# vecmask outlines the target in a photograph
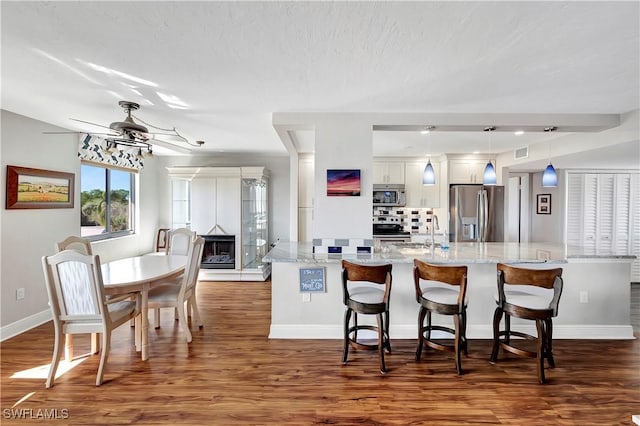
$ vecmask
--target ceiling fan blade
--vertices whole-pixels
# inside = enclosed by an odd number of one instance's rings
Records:
[[[44,131],[46,132],[42,132],[42,134],[79,134],[84,133],[86,132],[74,131]]]
[[[86,121],[72,118],[69,119],[71,120],[87,124],[95,126],[104,128],[112,130],[111,129],[110,127],[98,124]]]
[[[168,149],[172,150],[179,153],[187,154],[191,153],[191,149],[190,149],[183,147],[164,141],[151,138],[146,142],[154,146],[159,146]]]

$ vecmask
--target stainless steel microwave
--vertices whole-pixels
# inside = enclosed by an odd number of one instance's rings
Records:
[[[373,184],[373,206],[406,206],[406,199],[405,186],[400,184]]]

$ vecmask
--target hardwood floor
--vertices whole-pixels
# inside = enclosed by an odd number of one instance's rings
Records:
[[[631,425],[631,414],[640,414],[640,341],[553,341],[557,368],[547,371],[548,384],[538,385],[534,360],[501,354],[496,366],[489,363],[491,348],[489,340],[469,340],[469,357],[463,357],[464,376],[456,376],[453,354],[431,351],[425,352],[421,362],[414,361],[416,342],[408,340],[392,340],[393,353],[386,357],[388,374],[380,376],[376,351],[351,351],[349,365],[341,364],[342,345],[340,340],[269,340],[270,283],[200,282],[198,292],[205,328],[192,327],[193,342],[188,344],[171,310],[163,310],[161,329],[150,331],[150,360],[143,362],[133,348],[133,329],[124,325],[115,332],[105,372],[105,384],[95,387],[99,355],[91,356],[56,380],[54,388],[44,389],[53,343],[51,322],[1,344],[1,424],[43,424],[41,416],[59,415],[54,424],[280,424],[422,424],[441,425],[480,424],[537,425]],[[89,337],[76,336],[76,355],[89,351]],[[18,378],[17,373],[43,365],[38,378]]]

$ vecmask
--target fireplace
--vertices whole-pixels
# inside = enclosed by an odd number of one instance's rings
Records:
[[[235,269],[235,235],[200,235],[205,241],[201,263],[201,268],[206,269]]]

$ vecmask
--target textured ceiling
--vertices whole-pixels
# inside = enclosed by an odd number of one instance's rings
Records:
[[[124,99],[141,103],[137,117],[159,127],[175,127],[191,141],[206,140],[206,144],[193,152],[245,152],[284,155],[286,151],[272,124],[273,112],[342,112],[488,114],[619,114],[640,108],[639,2],[135,2],[0,2],[1,6],[2,80],[2,108],[70,129],[95,132],[101,129],[69,120],[75,118],[105,125],[125,118],[116,101]],[[489,152],[487,136],[481,132],[448,132],[432,137],[430,150],[436,153],[453,149]],[[374,143],[376,155],[401,155],[424,151],[417,136],[408,132],[375,132]],[[545,135],[525,135],[522,139],[497,135],[490,149],[498,152],[542,140]]]

